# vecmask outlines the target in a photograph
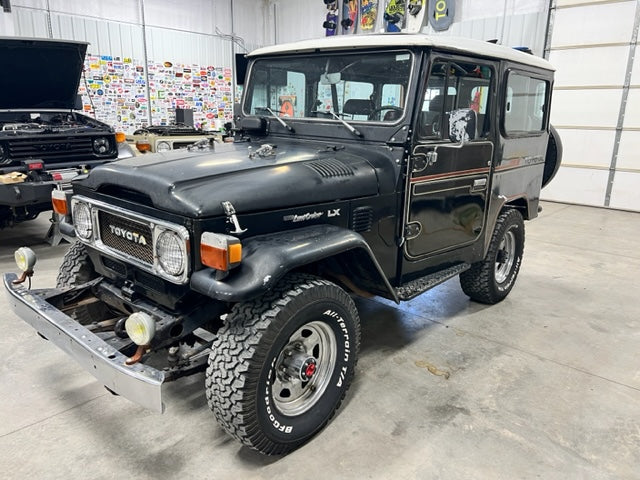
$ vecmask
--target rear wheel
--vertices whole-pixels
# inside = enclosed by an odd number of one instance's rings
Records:
[[[354,374],[360,338],[359,318],[354,303],[346,292],[331,282],[304,274],[292,274],[287,277],[271,292],[262,298],[234,306],[213,345],[206,374],[206,393],[209,405],[220,425],[231,435],[250,447],[266,454],[285,454],[300,446],[322,429],[334,414],[346,394]]]
[[[524,247],[524,224],[522,216],[518,210],[512,209],[506,209],[498,217],[486,257],[483,261],[473,264],[470,269],[460,274],[460,281],[463,291],[472,299],[481,303],[494,304],[504,299],[509,293],[514,285],[521,265]]]

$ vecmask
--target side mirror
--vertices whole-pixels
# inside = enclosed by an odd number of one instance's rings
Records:
[[[242,117],[239,122],[239,127],[241,130],[253,132],[257,134],[262,134],[266,133],[267,127],[267,123],[264,118],[246,117]]]
[[[452,142],[462,144],[475,139],[476,137],[477,113],[471,109],[458,109],[450,112],[449,121],[449,138]]]

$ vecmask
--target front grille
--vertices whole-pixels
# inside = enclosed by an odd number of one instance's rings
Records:
[[[149,265],[153,265],[153,246],[152,231],[149,225],[103,211],[98,211],[100,237],[103,243],[108,247],[138,260]]]
[[[177,149],[186,148],[195,143],[194,141],[189,141],[191,142],[173,142],[172,147],[173,149]]]
[[[102,263],[105,267],[121,276],[126,276],[126,266],[122,263],[118,261],[112,259],[108,257],[101,256]]]
[[[163,293],[165,290],[165,284],[163,280],[158,277],[148,273],[138,270],[135,274],[136,283],[139,283],[144,286],[157,292]]]
[[[100,158],[110,158],[114,155],[107,155],[99,157],[94,153],[92,145],[92,138],[87,136],[64,136],[66,137],[30,138],[21,138],[11,139],[7,141],[9,157],[15,160],[20,160],[32,158],[45,160],[72,160],[77,159],[90,160]]]

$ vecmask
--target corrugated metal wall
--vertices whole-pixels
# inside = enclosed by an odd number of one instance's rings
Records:
[[[527,45],[540,55],[545,46],[549,2],[553,19],[549,58],[558,69],[551,120],[559,129],[565,145],[565,159],[556,180],[542,192],[542,198],[640,211],[640,53],[636,49],[640,19],[640,0],[474,0],[456,0],[455,24],[441,35],[458,35],[479,39],[497,38],[504,45]],[[145,39],[148,60],[233,66],[233,53],[248,51],[263,45],[324,36],[322,25],[327,12],[322,0],[113,0],[106,2],[95,0],[12,0],[12,14],[3,14],[0,34],[85,40],[91,43],[90,52],[144,59]],[[383,26],[380,14],[378,29]],[[423,31],[432,32],[428,25]]]
[[[448,31],[436,33],[440,35],[448,35],[463,36],[480,40],[499,39],[501,44],[513,46],[529,46],[538,56],[543,54],[548,10],[548,0],[459,0],[456,4],[455,22]],[[271,2],[274,6],[277,13],[275,23],[277,43],[291,42],[299,40],[324,36],[325,31],[322,25],[328,12],[323,0],[276,0]],[[379,12],[376,31],[382,30],[384,21],[382,11],[384,0],[379,1]],[[429,25],[422,30],[426,33],[435,33]]]
[[[564,160],[557,177],[543,192],[543,198],[576,203],[640,211],[640,52],[637,47],[640,18],[640,1],[597,1],[558,0],[554,15],[550,59],[557,69],[551,122],[559,129],[564,145]]]
[[[106,2],[94,0],[13,0],[11,16],[2,16],[3,23],[10,17],[12,30],[0,34],[86,41],[90,43],[87,54],[107,58],[132,59],[135,65],[148,66],[142,71],[142,77],[134,80],[147,86],[140,91],[124,88],[124,94],[136,96],[114,111],[106,107],[96,113],[98,118],[126,131],[131,131],[145,124],[158,122],[158,118],[167,116],[164,112],[177,106],[176,96],[155,98],[153,90],[158,88],[148,73],[152,66],[168,62],[173,65],[199,66],[209,72],[214,66],[221,75],[234,66],[234,54],[247,51],[264,45],[268,27],[264,18],[267,14],[267,3],[260,0],[157,0],[113,0]],[[220,111],[224,111],[225,118],[229,116],[229,106],[233,104],[233,95],[224,93],[229,86],[225,85],[212,94],[221,96],[213,107],[200,96],[187,93],[182,89],[177,93],[186,97],[184,105],[194,109],[194,118],[204,108],[217,119]],[[94,91],[111,106],[111,77],[103,83],[99,71],[88,78],[87,91]],[[140,95],[151,107],[143,109],[145,103],[134,111],[128,111],[126,107],[133,103],[137,106]],[[85,102],[91,102],[90,96],[85,94]]]
[[[481,40],[497,39],[500,44],[510,46],[528,46],[538,57],[543,55],[548,12],[548,0],[463,0],[456,2],[455,22],[446,32],[435,32],[430,25],[423,29],[425,33],[442,35],[459,36]]]
[[[87,41],[91,43],[88,52],[109,55],[113,55],[144,59],[143,30],[146,30],[148,61],[175,60],[184,63],[192,63],[233,66],[233,41],[215,32],[231,33],[233,23],[231,19],[231,0],[184,0],[178,3],[168,0],[115,0],[108,2],[73,0],[49,0],[49,10],[45,0],[18,0],[13,3],[17,36],[46,37]]]

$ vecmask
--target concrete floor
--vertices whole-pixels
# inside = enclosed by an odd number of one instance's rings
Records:
[[[640,282],[640,214],[547,203],[539,219],[528,223],[524,262],[515,288],[503,303],[490,307],[468,301],[455,279],[399,307],[382,299],[358,300],[363,327],[363,344],[357,375],[343,408],[327,428],[306,446],[285,457],[264,457],[239,445],[218,427],[206,405],[201,374],[168,385],[166,414],[157,415],[108,393],[59,349],[40,339],[30,327],[8,311],[6,296],[0,294],[2,334],[0,338],[0,477],[9,479],[92,478],[150,479],[169,478],[246,479],[299,478],[322,479],[640,479]],[[14,270],[12,250],[20,245],[31,245],[39,255],[34,288],[53,286],[65,245],[51,248],[41,242],[48,224],[45,217],[0,233],[0,271]]]

